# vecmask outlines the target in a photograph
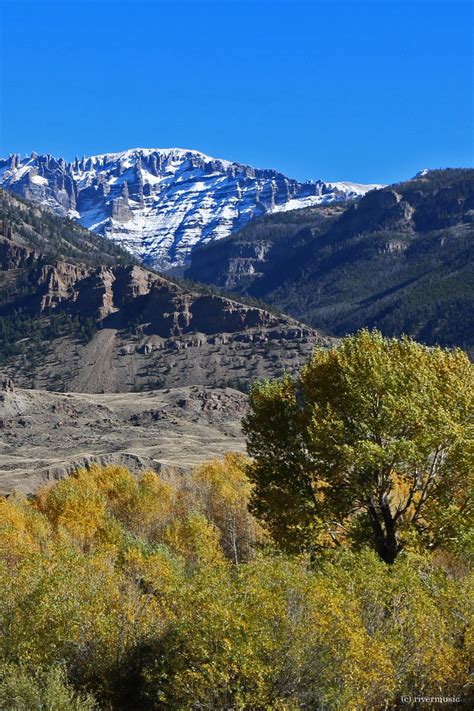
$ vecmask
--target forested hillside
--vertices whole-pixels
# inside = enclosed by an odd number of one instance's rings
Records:
[[[12,195],[0,187],[0,236],[9,237],[13,236],[20,245],[42,254],[47,259],[56,261],[70,261],[91,266],[122,264],[133,264],[137,262],[130,254],[112,241],[83,228],[74,220],[57,216],[50,210]]]
[[[274,215],[252,224],[228,240],[199,249],[194,254],[188,276],[261,298],[307,323],[337,335],[344,335],[363,326],[376,327],[388,335],[407,333],[428,344],[458,345],[469,349],[473,347],[474,321],[474,170],[453,169],[427,172],[412,180],[369,193],[337,216],[337,210],[315,208],[284,215]]]

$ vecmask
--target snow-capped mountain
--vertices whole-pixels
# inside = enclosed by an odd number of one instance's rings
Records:
[[[138,149],[87,157],[70,162],[47,155],[32,154],[23,158],[15,154],[0,161],[0,185],[22,197],[49,207],[56,213],[77,219],[83,226],[113,239],[145,262],[163,270],[185,264],[193,247],[198,244],[224,238],[253,218],[269,212],[290,210],[332,201],[360,197],[369,190],[382,186],[348,183],[326,183],[320,180],[301,183],[273,170],[262,170],[241,164],[213,158],[194,150],[176,149]]]

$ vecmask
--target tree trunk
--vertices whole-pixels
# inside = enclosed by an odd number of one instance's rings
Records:
[[[368,507],[372,528],[374,535],[374,545],[377,552],[381,559],[388,564],[392,564],[400,551],[401,547],[398,543],[396,535],[396,525],[393,519],[388,502],[384,496],[380,506],[381,520],[374,504],[370,503]]]

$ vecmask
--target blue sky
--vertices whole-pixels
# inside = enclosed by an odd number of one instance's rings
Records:
[[[391,182],[409,177],[422,167],[473,166],[473,106],[472,5],[466,0],[228,0],[212,1],[190,0],[60,0],[1,0],[0,154],[46,152],[67,158],[135,147],[184,147],[198,149],[215,156],[279,170],[295,178]]]

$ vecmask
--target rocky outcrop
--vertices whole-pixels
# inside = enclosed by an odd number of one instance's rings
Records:
[[[249,241],[228,239],[220,241],[218,250],[204,247],[193,252],[191,263],[187,273],[191,279],[200,280],[205,283],[210,283],[229,290],[233,290],[249,280],[256,280],[263,274],[268,256],[273,246],[270,241],[251,242]]]
[[[33,384],[36,388],[97,393],[156,389],[184,385],[232,386],[246,389],[253,380],[294,371],[303,364],[315,346],[330,344],[318,332],[302,326],[290,318],[218,295],[182,287],[142,267],[122,266],[91,268],[59,261],[49,264],[39,255],[32,267],[17,268],[18,260],[12,270],[4,272],[8,289],[3,291],[0,281],[0,314],[19,313],[30,321],[36,338],[30,340],[28,332],[20,329],[21,351],[17,356],[7,345],[4,362],[4,378],[13,378],[23,387]],[[15,292],[16,279],[29,286],[25,292],[21,287]]]
[[[11,227],[6,223],[0,221],[0,268],[4,271],[16,269],[20,269],[31,268],[39,261],[40,255],[36,252],[20,245],[11,239],[12,235]]]
[[[45,264],[40,265],[36,273],[31,275],[32,280],[36,279],[38,301],[40,315],[47,311],[48,312],[65,304],[69,305],[77,301],[80,292],[79,287],[80,283],[87,278],[89,274],[89,270],[63,262],[59,262],[53,265]]]
[[[103,326],[120,322],[124,326],[132,322],[141,324],[145,332],[167,338],[193,333],[213,334],[222,333],[233,333],[255,329],[273,328],[284,323],[290,326],[293,322],[285,317],[278,317],[262,309],[245,305],[217,295],[202,294],[184,289],[143,268],[137,267],[103,267],[93,270],[58,261],[53,265],[40,265],[30,276],[36,280],[37,296],[31,299],[31,304],[36,304],[38,315],[63,309],[86,318],[91,317]]]

